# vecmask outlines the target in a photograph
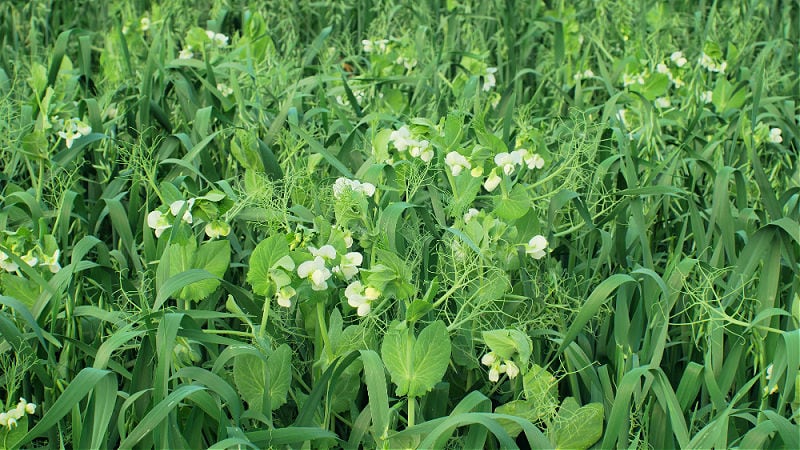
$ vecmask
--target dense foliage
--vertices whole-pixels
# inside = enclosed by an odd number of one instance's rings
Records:
[[[2,2],[0,13],[0,288],[0,447],[123,448],[711,448],[800,448],[800,167],[798,9],[797,2],[517,1],[338,2],[206,0],[82,2]]]

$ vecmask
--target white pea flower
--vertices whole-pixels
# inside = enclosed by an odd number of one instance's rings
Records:
[[[57,273],[61,268],[60,264],[58,260],[60,254],[60,250],[56,249],[52,255],[48,255],[44,254],[42,256],[42,260],[39,265],[47,266],[51,273]]]
[[[660,64],[657,64],[656,70],[658,73],[665,74],[670,74],[670,71],[666,64],[662,63],[658,63]]]
[[[484,172],[484,170],[483,166],[477,166],[473,168],[472,168],[470,172],[470,175],[474,178],[478,178],[482,176]]]
[[[0,413],[0,426],[8,426],[8,422],[9,418],[7,413],[3,412],[4,413]]]
[[[644,73],[632,74],[625,73],[623,76],[623,82],[624,88],[634,84],[645,85]]]
[[[10,261],[10,257],[4,252],[0,251],[0,267],[8,272],[16,272],[19,268],[18,264],[17,264],[12,261]]]
[[[541,235],[535,235],[526,245],[526,253],[535,259],[540,259],[546,255],[546,250],[548,243],[545,237]]]
[[[31,252],[30,252],[25,255],[21,256],[21,258],[28,266],[33,267],[38,263],[38,258],[34,256]]]
[[[782,134],[782,130],[779,128],[771,128],[769,132],[769,136],[768,138],[769,142],[777,144],[779,144],[783,142]]]
[[[309,252],[315,257],[321,257],[325,259],[331,260],[336,258],[336,249],[331,245],[327,244],[318,249],[314,247],[308,247]]]
[[[502,179],[497,173],[494,169],[489,175],[484,183],[484,187],[488,192],[492,192],[499,185]]]
[[[232,88],[228,87],[226,84],[222,83],[218,83],[216,87],[218,91],[222,94],[223,97],[226,97],[230,96],[234,92]]]
[[[465,223],[467,223],[480,214],[479,210],[475,208],[470,208],[467,213],[465,213],[463,218]]]
[[[594,77],[595,75],[591,69],[588,69],[583,72],[583,78],[585,79]]]
[[[296,291],[293,287],[289,286],[285,286],[276,291],[276,298],[278,305],[289,309],[292,305],[292,298],[296,295]]]
[[[33,403],[27,403],[25,407],[25,410],[27,414],[31,415],[35,413],[35,408],[36,410],[37,405]]]
[[[395,147],[399,152],[403,152],[411,145],[413,145],[416,141],[412,138],[410,130],[407,126],[403,125],[400,129],[391,132],[389,140],[393,142]]]
[[[164,230],[168,229],[172,226],[165,214],[157,210],[154,210],[148,214],[147,219],[147,223],[150,228],[155,230],[155,236],[160,237]]]
[[[497,382],[499,381],[500,373],[498,369],[498,368],[494,367],[491,367],[488,373],[488,377],[489,381],[493,382]]]
[[[514,171],[516,165],[521,165],[522,163],[523,152],[515,151],[511,153],[502,152],[496,155],[494,159],[495,164],[502,169],[505,174],[510,176]]]
[[[707,104],[712,102],[713,95],[712,91],[708,90],[710,91],[705,91],[700,94],[700,98],[703,103]]]
[[[537,153],[533,153],[525,157],[525,162],[528,168],[532,170],[535,169],[540,169],[544,167],[545,162],[543,158]]]
[[[219,47],[223,47],[227,45],[229,38],[225,35],[221,33],[217,33],[211,30],[206,30],[206,34],[208,38],[212,41],[215,46]]]
[[[358,252],[349,252],[341,257],[340,264],[334,268],[334,272],[341,273],[345,280],[350,280],[359,272],[359,268],[363,261],[363,255]]]
[[[346,230],[345,229],[343,238],[345,243],[346,248],[348,248],[348,249],[352,247],[354,243],[354,239],[353,238],[352,233],[350,230]]]
[[[671,80],[675,87],[679,89],[685,85],[684,81],[679,77],[670,77]]]
[[[517,365],[512,361],[508,360],[507,362],[506,360],[506,373],[510,379],[513,379],[518,375],[520,371]]]
[[[11,417],[9,417],[7,421],[7,425],[9,429],[18,427],[17,426],[17,421],[15,418]]]
[[[371,303],[379,297],[380,293],[377,289],[370,287],[366,287],[359,281],[355,281],[350,283],[345,290],[345,296],[347,299],[349,305],[357,309],[357,315],[361,317],[368,315],[371,309]]]
[[[367,197],[371,197],[374,195],[376,188],[372,183],[362,183],[356,180],[351,180],[340,176],[334,183],[332,187],[334,198],[338,199],[347,192],[358,192],[367,196]]]
[[[669,98],[665,97],[658,97],[660,98],[656,98],[654,102],[657,107],[660,108],[667,108],[671,106],[671,102],[670,102]]]
[[[682,67],[688,62],[681,51],[676,51],[671,54],[670,58],[673,63],[678,67]]]
[[[148,31],[150,27],[151,23],[150,19],[148,17],[144,17],[140,19],[140,30],[143,31]]]
[[[372,41],[365,39],[361,41],[362,45],[362,47],[365,53],[372,53],[374,50],[374,45]]]
[[[178,57],[179,59],[183,59],[184,60],[193,58],[194,54],[193,54],[191,46],[187,46],[186,48],[180,50]]]
[[[481,364],[485,365],[486,366],[492,366],[497,361],[497,357],[494,353],[490,351],[491,352],[485,353],[481,359]]]
[[[465,169],[471,169],[471,164],[466,157],[455,151],[452,151],[445,156],[445,163],[449,168],[451,172],[452,176],[457,176]]]
[[[331,276],[331,272],[326,268],[324,258],[320,256],[316,256],[313,260],[303,262],[297,269],[298,277],[311,281],[312,289],[318,291],[324,291],[327,287],[327,281]]]
[[[409,145],[409,154],[413,157],[421,158],[424,151],[428,149],[430,145],[427,140],[420,140],[422,141],[417,141]]]
[[[231,230],[230,225],[223,221],[219,220],[215,220],[206,224],[204,230],[206,234],[209,238],[214,239],[221,237],[228,236]]]
[[[172,215],[177,217],[181,210],[186,206],[186,208],[182,216],[182,220],[190,224],[193,223],[193,218],[191,212],[191,210],[194,204],[195,200],[194,198],[191,198],[187,201],[183,200],[179,200],[171,203],[169,208]]]
[[[498,71],[496,67],[488,67],[484,75],[484,82],[482,87],[483,91],[487,92],[496,86],[496,78],[494,74]]]

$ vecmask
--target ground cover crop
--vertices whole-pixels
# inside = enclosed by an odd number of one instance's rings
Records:
[[[5,1],[0,6],[0,388],[0,448],[800,448],[800,219],[798,3],[794,2],[519,1],[327,2],[289,1]]]

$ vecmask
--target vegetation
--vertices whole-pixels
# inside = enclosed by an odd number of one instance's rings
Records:
[[[800,448],[800,168],[798,164],[800,61],[797,2],[516,1],[326,2],[203,0],[84,2],[3,2],[0,7],[0,316],[0,448],[768,448]]]

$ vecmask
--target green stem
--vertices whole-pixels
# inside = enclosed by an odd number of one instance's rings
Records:
[[[408,399],[408,427],[413,427],[415,424],[415,404],[414,397],[409,396]]]
[[[271,301],[269,298],[265,298],[264,306],[262,316],[261,324],[259,330],[259,336],[264,337],[266,336],[266,327],[269,314]]]
[[[330,344],[328,335],[327,326],[325,319],[325,304],[321,301],[317,303],[317,318],[319,327],[319,331],[321,339],[322,339],[324,348],[328,357],[329,361],[333,361],[334,355],[333,350]]]

